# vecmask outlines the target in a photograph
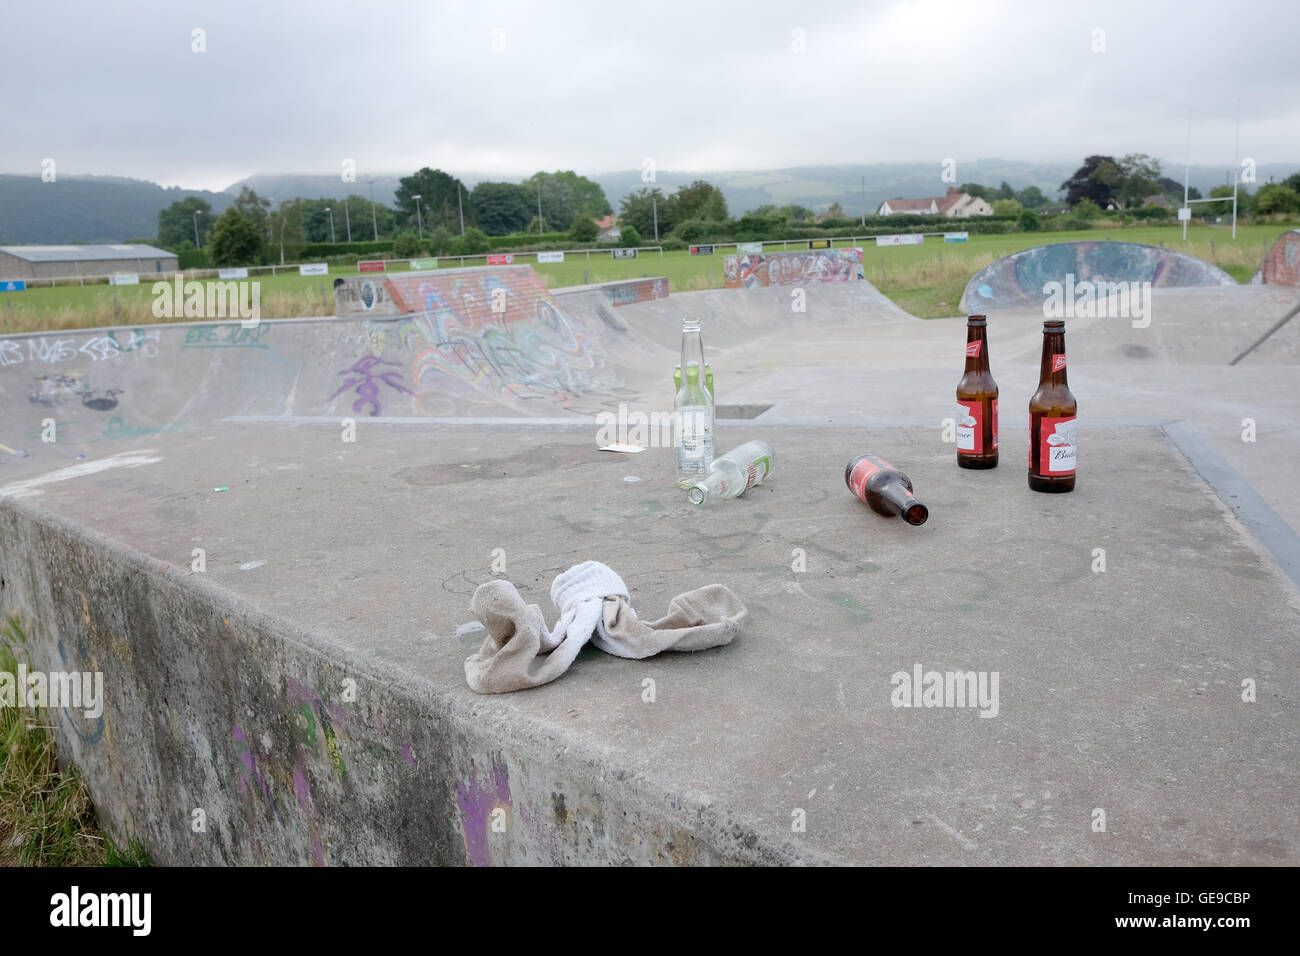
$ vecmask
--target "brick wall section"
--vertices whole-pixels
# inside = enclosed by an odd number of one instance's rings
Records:
[[[1293,230],[1284,234],[1273,246],[1265,257],[1262,267],[1262,281],[1266,284],[1276,284],[1300,287],[1300,230]]]

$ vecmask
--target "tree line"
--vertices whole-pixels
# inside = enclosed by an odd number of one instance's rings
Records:
[[[172,203],[158,213],[157,245],[179,253],[201,247],[217,265],[240,265],[295,261],[307,244],[388,239],[417,250],[425,245],[442,251],[461,246],[468,255],[486,250],[485,236],[571,230],[577,223],[577,233],[595,239],[595,220],[612,214],[612,208],[600,185],[571,171],[539,172],[520,183],[484,181],[469,189],[457,178],[441,170],[425,167],[399,180],[393,207],[354,193],[342,200],[294,198],[277,203],[245,186],[227,211],[214,218],[211,205],[199,196]]]
[[[597,221],[614,212],[600,185],[571,171],[538,172],[521,182],[483,181],[470,189],[450,173],[425,167],[399,180],[392,207],[357,194],[342,199],[290,199],[277,204],[245,185],[232,205],[218,218],[203,197],[188,197],[158,212],[158,245],[182,253],[201,246],[215,265],[241,265],[296,261],[309,244],[391,239],[395,255],[473,255],[489,250],[488,236],[564,234],[575,244],[597,239]],[[767,235],[791,227],[844,228],[857,223],[836,202],[822,215],[800,205],[765,205],[732,220],[720,188],[698,179],[668,195],[652,184],[622,198],[619,211],[620,245],[631,246],[668,240],[690,243],[737,235]],[[1182,205],[1183,185],[1163,175],[1159,161],[1142,153],[1119,157],[1092,155],[1059,187],[1063,201],[1076,219],[1095,219],[1109,209],[1123,210],[1137,218],[1162,218],[1173,214],[1154,200],[1164,196],[1168,208]],[[989,201],[995,217],[1016,219],[1021,230],[1040,228],[1039,212],[1053,203],[1036,185],[1015,190],[1004,180],[997,188],[965,182],[959,190]],[[1245,183],[1238,184],[1238,216],[1300,212],[1300,176],[1300,172],[1277,184],[1265,184],[1252,194]],[[1228,197],[1229,201],[1202,205],[1197,214],[1224,215],[1231,211],[1231,184],[1212,188],[1209,198]],[[1201,199],[1200,192],[1192,188],[1188,198]]]

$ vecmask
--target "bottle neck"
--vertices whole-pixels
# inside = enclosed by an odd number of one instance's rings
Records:
[[[1045,384],[1066,386],[1068,384],[1065,354],[1064,332],[1060,331],[1044,332],[1044,339],[1040,370],[1040,386]]]
[[[688,491],[688,499],[692,504],[701,505],[723,493],[724,474],[719,469],[712,469],[703,478],[693,484]]]
[[[918,501],[901,480],[890,480],[878,492],[889,510],[901,517],[910,524],[917,525],[924,523],[928,515],[928,509]]]
[[[701,333],[697,330],[683,330],[681,353],[681,367],[684,382],[688,381],[698,384],[700,380],[700,374],[703,367],[703,350]]]
[[[987,325],[968,325],[968,334],[966,351],[965,372],[988,372],[990,368],[988,352],[987,333]]]

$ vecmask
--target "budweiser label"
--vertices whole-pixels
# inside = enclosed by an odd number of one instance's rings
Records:
[[[977,340],[966,343],[966,357],[979,357],[981,352],[982,342],[981,340]]]
[[[1063,354],[1054,354],[1052,357],[1052,371],[1055,372],[1062,370],[1066,367],[1066,356]]]
[[[983,454],[983,402],[978,400],[958,400],[958,406],[956,434],[958,450],[975,454]]]
[[[997,399],[991,399],[991,448],[985,449],[983,442],[984,407],[982,401],[972,400],[959,400],[956,421],[957,446],[959,451],[974,454],[983,454],[998,447],[998,426]]]
[[[1059,418],[1044,416],[1039,419],[1039,434],[1035,437],[1039,445],[1041,474],[1050,477],[1063,477],[1075,474],[1077,446],[1076,435],[1076,417]]]
[[[865,485],[872,476],[883,468],[892,468],[892,466],[880,459],[863,458],[854,465],[849,478],[849,486],[854,495],[865,502]]]

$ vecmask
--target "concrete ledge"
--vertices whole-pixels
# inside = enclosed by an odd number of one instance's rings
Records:
[[[718,810],[702,793],[668,793],[648,774],[620,767],[620,755],[589,743],[580,747],[555,727],[496,711],[486,723],[480,698],[449,700],[427,678],[395,663],[396,658],[419,659],[428,639],[390,638],[375,657],[296,627],[200,576],[141,554],[91,529],[14,500],[0,497],[0,606],[30,622],[32,669],[106,672],[109,708],[97,721],[62,709],[55,727],[62,759],[77,765],[89,784],[106,830],[142,838],[156,861],[169,865],[704,864],[823,862],[819,854],[794,845],[770,846],[741,818]],[[192,832],[195,809],[206,815],[206,833]],[[494,810],[505,830],[492,832]]]
[[[1024,487],[1025,437],[1008,426],[999,470],[962,474],[932,429],[729,424],[724,441],[766,436],[778,450],[774,476],[740,500],[693,510],[670,485],[670,455],[602,456],[585,430],[501,423],[469,439],[461,426],[364,424],[354,445],[340,446],[337,426],[237,422],[159,440],[158,463],[41,486],[39,496],[0,499],[0,604],[32,623],[34,668],[103,671],[108,705],[101,723],[62,713],[56,725],[63,753],[81,767],[114,836],[136,834],[162,863],[1296,863],[1300,813],[1293,799],[1300,748],[1292,691],[1300,657],[1296,588],[1155,426],[1086,429],[1079,490],[1068,496],[1037,496]],[[473,586],[490,578],[491,549],[506,548],[510,579],[545,608],[550,577],[578,559],[601,558],[625,575],[640,613],[658,616],[671,595],[714,579],[731,585],[751,610],[740,639],[725,649],[632,662],[589,651],[560,682],[522,694],[480,698],[466,689],[460,664],[483,636],[463,627]],[[1000,672],[1003,698],[996,720],[965,710],[892,707],[890,675],[913,667]],[[921,529],[875,517],[843,489],[843,461],[864,449],[880,452],[910,473],[933,516]],[[1257,681],[1259,704],[1241,702],[1241,679]],[[1107,549],[1107,573],[1090,572],[1094,546]],[[207,571],[190,572],[194,547],[206,549]],[[1111,821],[1105,835],[1089,828],[1096,807]],[[206,812],[207,833],[191,832],[193,810]],[[657,703],[643,701],[645,679],[656,681]]]

